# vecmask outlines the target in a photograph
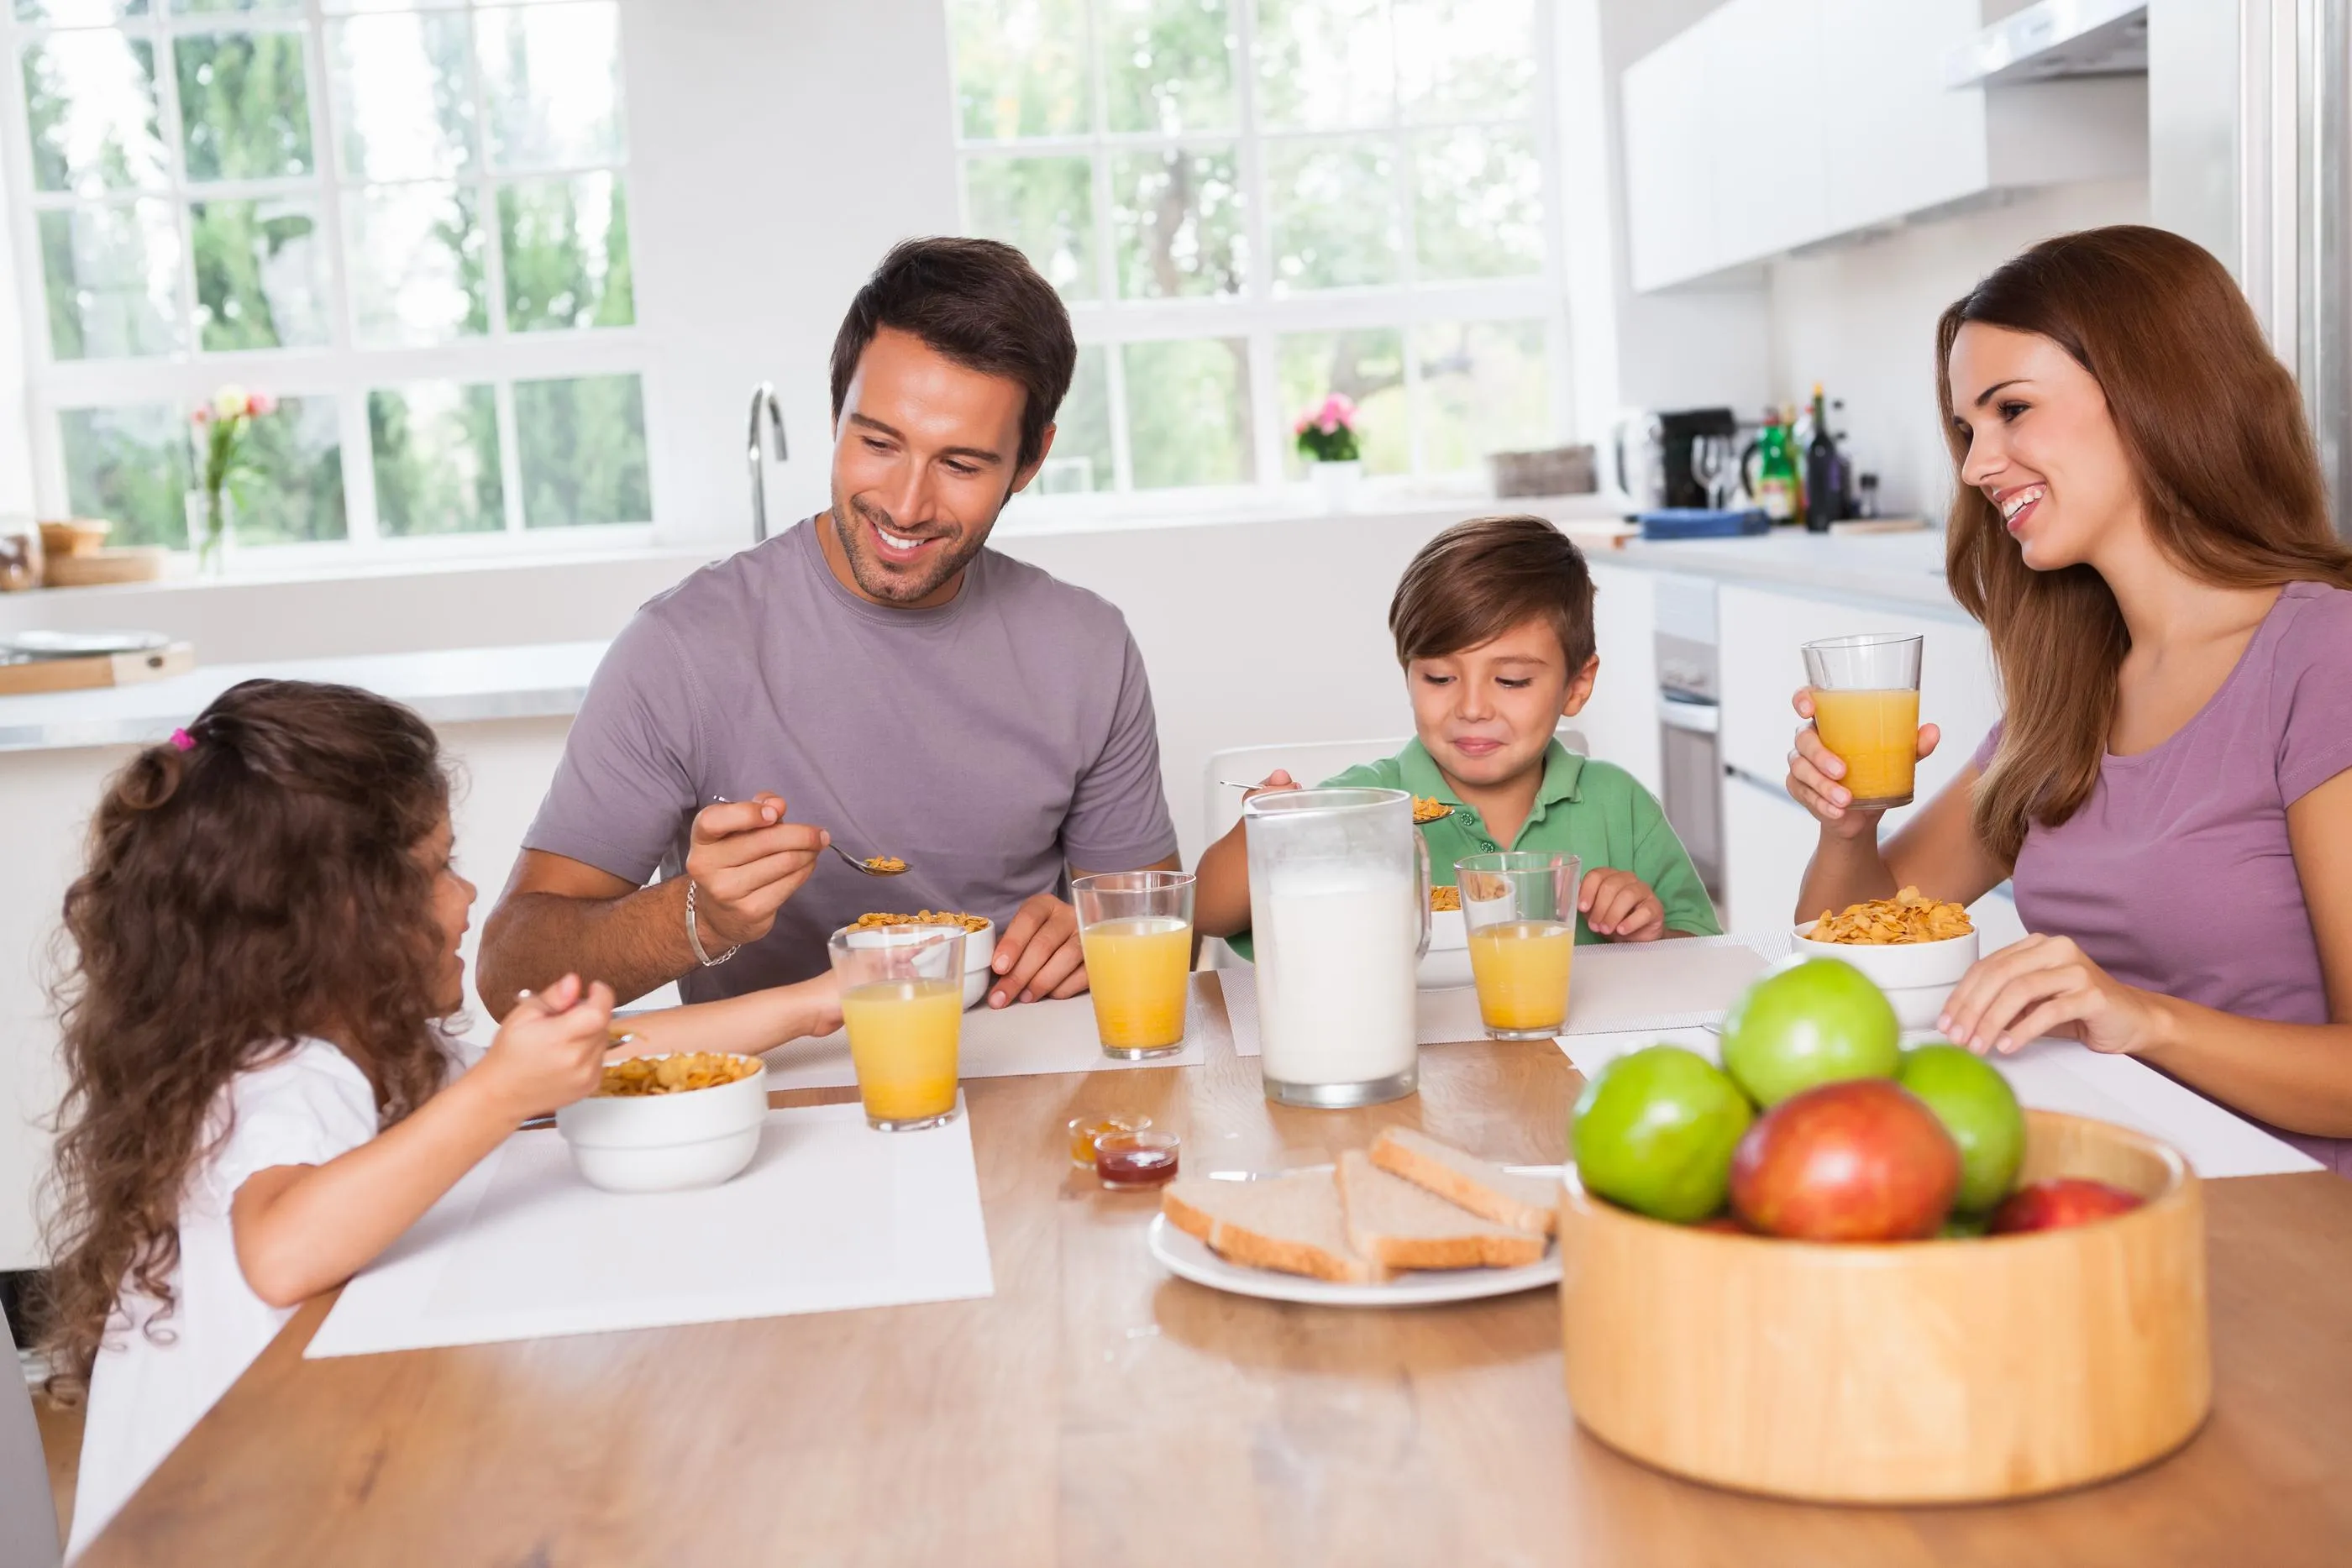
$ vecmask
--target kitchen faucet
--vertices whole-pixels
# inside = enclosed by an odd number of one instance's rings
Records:
[[[748,449],[753,531],[756,545],[768,539],[768,530],[765,495],[765,470],[761,436],[761,413],[764,409],[771,429],[775,460],[781,463],[787,458],[786,437],[773,383],[762,381],[753,388],[749,413]]]

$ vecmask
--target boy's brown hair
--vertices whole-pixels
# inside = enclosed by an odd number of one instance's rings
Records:
[[[1401,664],[1454,654],[1483,644],[1528,619],[1545,619],[1558,636],[1571,679],[1595,653],[1592,579],[1580,550],[1549,522],[1530,515],[1498,515],[1470,519],[1447,528],[1424,546],[1406,569],[1391,604],[1388,620]]]

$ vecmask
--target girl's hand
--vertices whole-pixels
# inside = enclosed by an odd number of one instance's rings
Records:
[[[613,991],[601,982],[583,988],[577,975],[567,975],[540,994],[522,993],[495,1036],[489,1049],[472,1071],[503,1119],[517,1123],[587,1096],[599,1088],[614,1002]]]
[[[1848,841],[1870,836],[1874,841],[1882,810],[1851,810],[1852,793],[1840,783],[1846,771],[1845,764],[1823,744],[1812,721],[1814,711],[1811,691],[1807,687],[1797,690],[1791,703],[1798,714],[1808,721],[1798,730],[1789,758],[1790,769],[1785,781],[1788,792],[1834,836]],[[1938,726],[1925,725],[1919,727],[1916,756],[1922,760],[1931,755],[1941,739]]]
[[[1255,788],[1245,790],[1242,798],[1244,801],[1265,793],[1296,790],[1302,787],[1285,770],[1276,769]]]
[[[1652,941],[1664,936],[1663,904],[1653,889],[1628,871],[1598,868],[1585,875],[1580,888],[1578,906],[1592,932],[1620,942]]]
[[[838,974],[829,971],[802,984],[811,1009],[807,1033],[818,1036],[830,1034],[842,1028],[844,1018],[841,1003],[841,988]]]
[[[2032,935],[1978,961],[1954,988],[1937,1024],[1950,1040],[1978,1052],[2012,1052],[2030,1041],[2049,1035],[2076,1040],[2102,1052],[2132,1054],[2156,1045],[2162,1020],[2160,998],[2116,981],[2089,958],[2070,937]]]

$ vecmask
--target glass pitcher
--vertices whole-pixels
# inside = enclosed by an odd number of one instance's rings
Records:
[[[1340,1109],[1400,1098],[1417,1088],[1416,968],[1429,941],[1429,871],[1426,849],[1412,821],[1412,797],[1404,791],[1373,789],[1321,789],[1256,795],[1244,803],[1264,1083],[1269,1100],[1297,1105]]]

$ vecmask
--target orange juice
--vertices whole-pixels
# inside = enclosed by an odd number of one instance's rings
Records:
[[[877,1124],[917,1122],[948,1116],[954,1109],[958,1082],[958,1051],[962,1003],[961,982],[950,980],[887,980],[853,987],[843,994],[842,1008],[861,1098],[869,1121]]]
[[[1572,923],[1536,920],[1501,923],[1474,930],[1469,935],[1469,953],[1483,1021],[1490,1031],[1538,1034],[1557,1030],[1566,1019],[1576,931]]]
[[[1812,688],[1816,728],[1823,745],[1847,765],[1843,785],[1852,792],[1854,805],[1871,807],[1902,805],[1913,800],[1918,727],[1918,695],[1916,689],[1836,690]]]
[[[1162,916],[1104,921],[1082,929],[1081,938],[1099,1038],[1105,1050],[1117,1054],[1164,1051],[1179,1046],[1184,1038],[1192,931],[1188,921]]]

